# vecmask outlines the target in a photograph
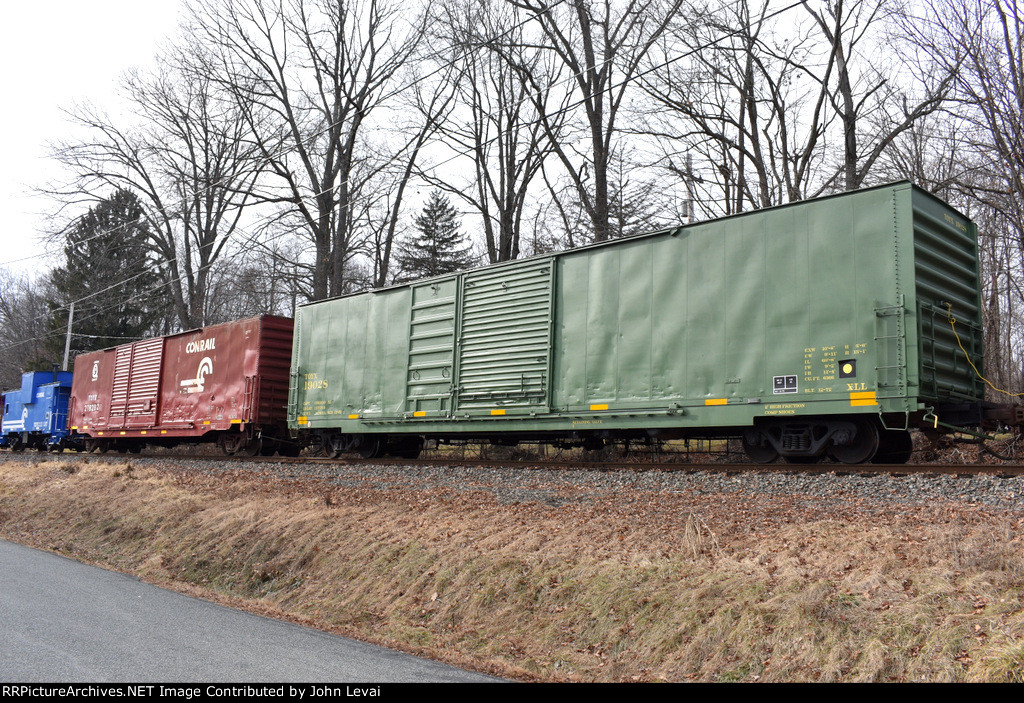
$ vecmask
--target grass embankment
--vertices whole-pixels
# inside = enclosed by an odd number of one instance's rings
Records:
[[[975,509],[905,509],[888,517],[856,504],[839,514],[799,513],[797,503],[753,497],[626,493],[609,499],[571,500],[560,508],[537,503],[501,505],[483,491],[396,492],[334,486],[233,472],[227,477],[165,473],[120,461],[90,459],[84,465],[42,460],[0,464],[0,535],[191,592],[364,639],[507,676],[546,681],[1024,681],[1024,553],[1020,520]]]

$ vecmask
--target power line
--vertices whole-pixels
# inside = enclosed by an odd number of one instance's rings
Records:
[[[484,145],[490,144],[505,136],[515,129],[539,124],[543,120],[557,117],[577,108],[601,92],[611,91],[621,87],[646,75],[715,45],[742,32],[750,26],[749,23],[741,27],[650,68],[630,76],[617,83],[610,84],[601,91],[593,93],[550,113],[546,113],[536,120],[518,122],[507,130],[482,143]],[[431,72],[414,80],[403,88],[392,92],[387,97],[391,97],[401,91],[412,87],[445,69],[454,66],[456,62],[469,55],[467,51]],[[534,14],[487,41],[493,41],[522,26],[565,1],[559,0],[538,13]],[[151,272],[146,271],[84,297],[74,302],[81,302],[107,291],[111,290]],[[803,2],[797,1],[774,12],[761,17],[758,21],[762,21],[776,17],[802,4]],[[186,272],[152,287],[154,291],[160,288],[181,283],[190,273]],[[470,153],[474,147],[470,147],[458,152],[433,167],[447,164]],[[140,217],[133,221],[124,223],[106,231],[106,235],[124,227],[142,224],[145,218]],[[328,193],[348,183],[348,178],[338,184],[303,198],[309,197],[314,198]],[[586,67],[580,71],[589,71],[596,66],[606,64],[612,61],[614,57],[610,57],[592,67]],[[313,134],[318,136],[341,123],[339,122],[328,126]],[[182,198],[181,205],[186,203],[187,199],[201,195],[200,190]],[[280,212],[261,218],[264,223],[280,216]],[[578,72],[552,85],[556,85],[574,80]],[[281,150],[272,156],[276,157],[286,154],[289,149],[282,145]],[[48,255],[44,253],[31,257],[27,257],[15,261],[23,261]],[[211,267],[212,263],[198,268],[192,275]],[[56,308],[54,312],[66,309],[70,303]],[[209,189],[222,184],[214,183],[205,187]],[[37,337],[23,342],[36,341]],[[103,236],[103,231],[94,236]],[[738,5],[742,0],[731,4]],[[94,315],[83,319],[91,319]],[[531,98],[524,98],[524,102]],[[436,140],[429,143],[436,143]]]
[[[433,71],[418,77],[411,82],[400,88],[395,89],[381,98],[381,102],[401,93],[413,87],[448,68],[454,66],[457,62],[470,53],[473,49],[467,49],[464,53],[451,59],[446,63],[439,66]],[[489,42],[497,40],[534,19],[537,15],[535,14],[508,28],[499,34],[486,40]],[[37,254],[10,261],[0,262],[0,266],[36,259],[56,254],[52,252],[42,252]],[[262,159],[266,162],[286,155],[292,148],[282,144],[278,152],[270,154]],[[320,136],[341,125],[343,121],[339,120],[311,133],[311,137]],[[107,232],[112,233],[124,227],[143,224],[148,218],[141,216],[134,221],[122,223]],[[179,209],[183,208],[189,200],[202,195],[203,191],[196,191],[182,196],[177,204]],[[224,184],[222,180],[205,185],[204,190],[208,191]],[[328,192],[334,188],[330,188],[307,197],[315,198]],[[567,0],[556,0],[546,11],[561,4]],[[432,54],[436,57],[442,51],[437,51]],[[97,233],[96,238],[105,233]]]

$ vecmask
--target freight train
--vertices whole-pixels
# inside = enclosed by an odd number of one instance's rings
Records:
[[[470,440],[504,444],[537,441],[595,449],[610,443],[645,443],[700,437],[738,437],[753,461],[907,462],[913,449],[910,429],[944,432],[1024,422],[1021,408],[985,402],[977,229],[966,216],[906,181],[732,216],[308,304],[298,310],[294,321],[267,316],[144,341],[77,357],[69,405],[68,435],[84,449],[135,451],[144,445],[216,440],[227,453],[294,453],[302,446],[315,446],[331,457],[347,451],[415,457],[427,442]]]

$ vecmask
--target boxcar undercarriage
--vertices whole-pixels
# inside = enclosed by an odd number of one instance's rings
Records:
[[[909,462],[914,448],[910,428],[886,428],[877,415],[803,417],[793,420],[760,422],[749,428],[703,428],[698,431],[682,429],[558,431],[536,433],[512,432],[468,432],[456,434],[361,433],[344,434],[329,430],[313,432],[303,439],[306,444],[321,449],[324,456],[337,457],[346,452],[355,452],[365,458],[388,456],[416,458],[425,446],[449,443],[487,443],[498,446],[514,446],[521,443],[546,444],[556,448],[595,451],[614,445],[622,446],[624,453],[631,447],[648,447],[675,440],[740,439],[745,455],[754,463],[772,463],[781,458],[789,463],[812,463],[826,459],[845,464],[875,463],[900,464]]]

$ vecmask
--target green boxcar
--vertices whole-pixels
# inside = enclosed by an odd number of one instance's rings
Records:
[[[477,437],[499,442],[531,438],[599,446],[606,441],[699,436],[739,436],[754,460],[812,460],[827,454],[841,461],[905,461],[911,450],[908,428],[939,423],[976,424],[983,397],[979,278],[976,226],[959,212],[909,183],[899,183],[714,220],[312,304],[299,309],[295,327],[288,423],[294,432],[324,443],[329,452],[357,449],[367,454],[415,455],[424,439]]]

